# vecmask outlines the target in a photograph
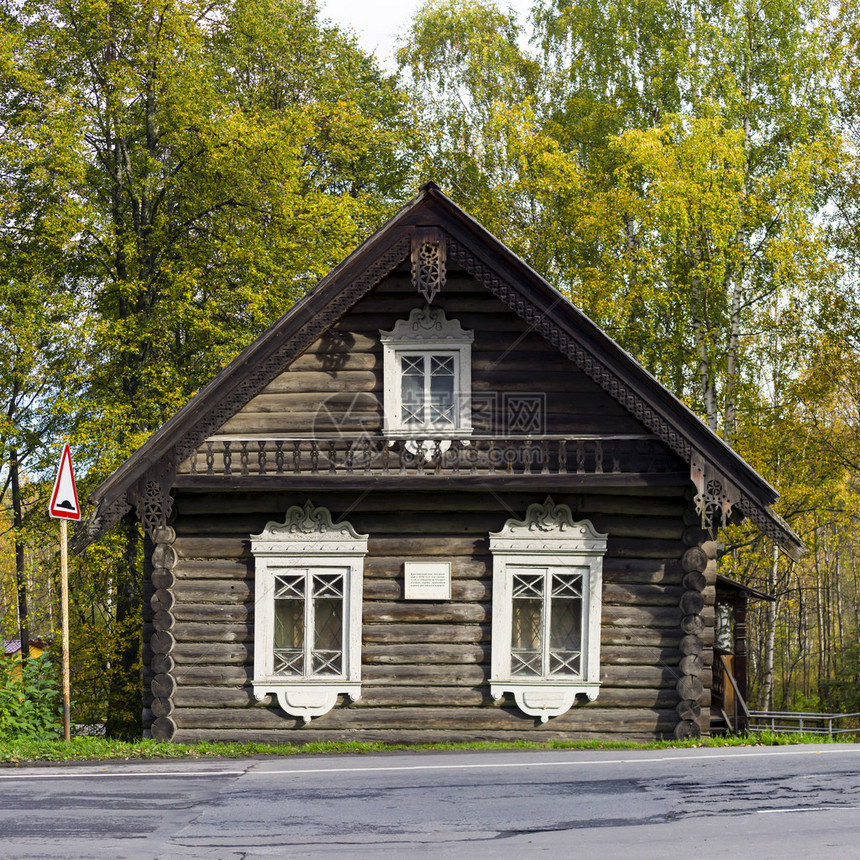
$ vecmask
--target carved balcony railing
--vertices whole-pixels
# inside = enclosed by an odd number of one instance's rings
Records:
[[[648,435],[560,436],[521,437],[474,436],[464,439],[417,438],[409,440],[364,435],[360,436],[267,438],[216,437],[202,444],[179,469],[179,475],[189,478],[222,478],[340,476],[389,476],[529,476],[675,474],[685,472],[682,464],[656,437]]]

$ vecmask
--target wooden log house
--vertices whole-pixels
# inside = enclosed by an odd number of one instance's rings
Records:
[[[770,507],[778,495],[761,477],[580,311],[431,183],[223,370],[92,494],[93,514],[75,536],[80,550],[124,517],[138,517],[145,531],[143,670],[145,732],[158,739],[300,742],[331,739],[400,742],[535,739],[687,737],[709,732],[715,635],[717,529],[747,516],[792,555],[801,543]]]

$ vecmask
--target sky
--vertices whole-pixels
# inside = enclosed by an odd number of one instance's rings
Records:
[[[322,16],[347,29],[352,29],[365,50],[376,53],[378,59],[383,67],[393,70],[396,37],[404,33],[413,14],[422,4],[422,0],[352,0],[321,0],[320,5]],[[503,0],[499,6],[513,8],[522,21],[531,7],[534,0]]]

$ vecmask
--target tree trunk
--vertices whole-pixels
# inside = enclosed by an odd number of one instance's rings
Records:
[[[763,706],[764,710],[773,710],[773,703],[774,658],[775,646],[776,622],[778,611],[778,602],[768,601],[765,608],[766,622],[766,635],[764,661]],[[779,551],[777,542],[774,541],[771,560],[767,578],[767,593],[773,595],[776,589],[778,558]]]
[[[125,557],[117,574],[114,657],[109,682],[106,730],[108,736],[121,739],[134,740],[142,736],[142,683],[140,671],[141,601],[141,569],[139,561],[139,552],[141,543],[139,526],[133,516],[128,514],[124,520]]]
[[[707,339],[707,299],[702,293],[701,284],[699,278],[693,278],[693,297],[694,335],[696,347],[700,393],[705,408],[708,426],[713,432],[717,432],[717,409],[713,378],[710,369]]]
[[[727,358],[725,392],[723,437],[731,444],[736,428],[736,407],[735,400],[737,395],[736,386],[738,375],[738,354],[740,330],[741,302],[743,267],[739,266],[736,276],[733,280],[731,296],[730,327]],[[746,244],[746,230],[742,228],[739,240]]]
[[[23,521],[22,504],[19,479],[19,464],[17,448],[11,448],[10,453],[10,464],[15,553],[16,582],[18,606],[19,630],[21,645],[21,661],[29,660],[29,643],[30,639],[29,622],[28,595],[25,559],[25,549],[22,535]]]
[[[816,607],[817,636],[818,658],[817,674],[819,684],[825,674],[826,646],[826,636],[825,623],[823,615],[823,594],[821,564],[817,535],[814,556],[814,563],[816,580],[815,585]]]

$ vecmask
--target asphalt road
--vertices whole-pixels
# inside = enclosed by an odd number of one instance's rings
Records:
[[[860,745],[649,751],[577,751],[425,753],[204,762],[153,762],[62,767],[0,768],[0,858],[198,858],[202,860],[284,857],[430,857],[517,858],[521,856],[617,858],[729,857],[738,858],[860,858]]]

